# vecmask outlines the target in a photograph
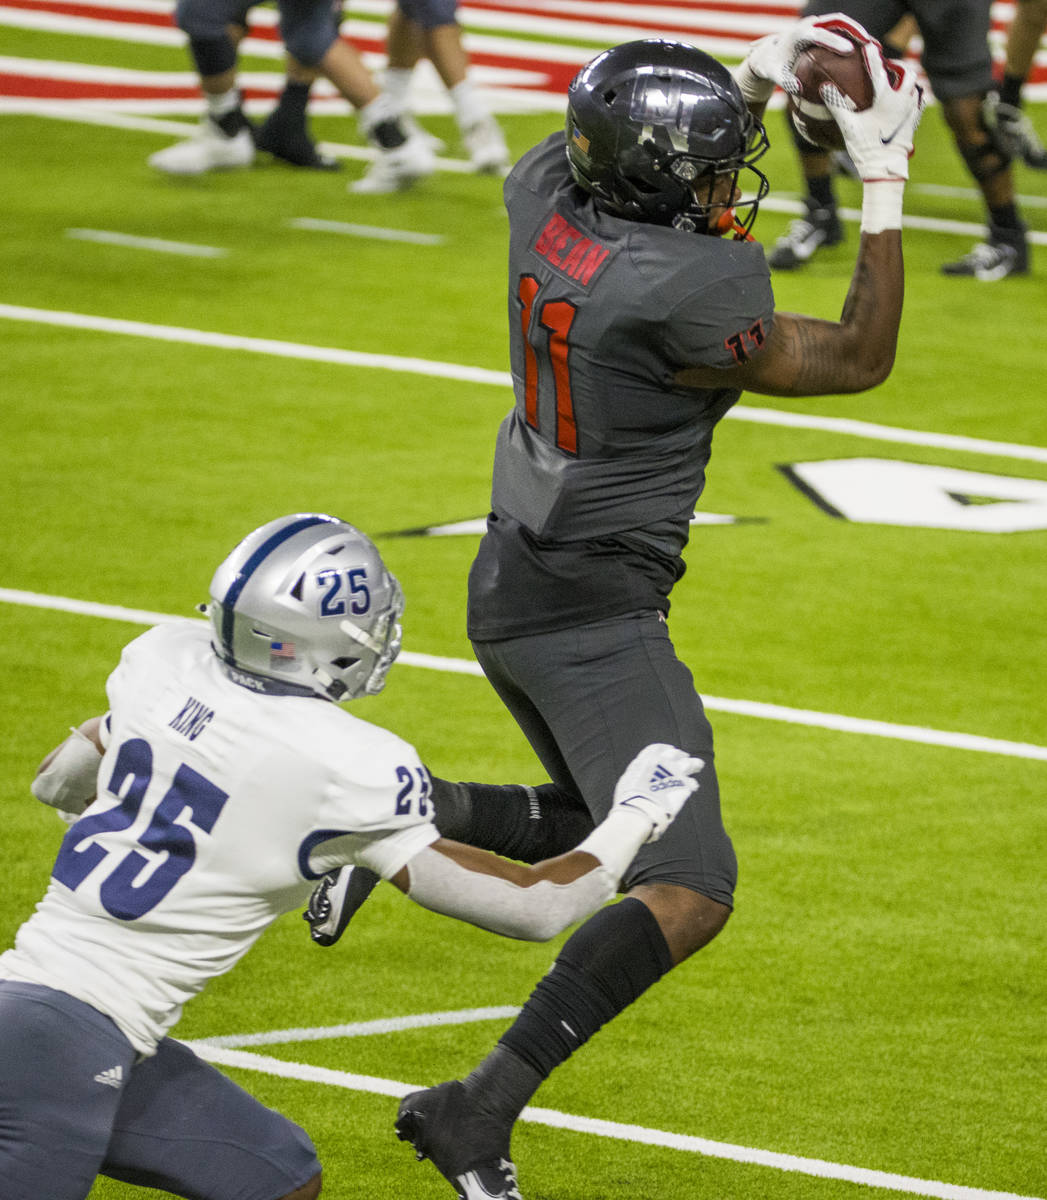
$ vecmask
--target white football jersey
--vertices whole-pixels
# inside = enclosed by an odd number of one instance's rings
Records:
[[[387,879],[439,836],[432,822],[429,776],[415,749],[400,738],[321,699],[256,694],[228,679],[211,649],[209,627],[197,621],[159,625],[128,645],[107,684],[110,709],[102,734],[108,745],[99,770],[98,797],[68,832],[59,851],[48,890],[33,915],[19,930],[14,948],[0,956],[0,975],[66,991],[110,1016],[139,1051],[148,1055],[178,1018],[183,1004],[213,977],[230,969],[279,915],[303,907],[321,874],[345,863],[361,863]]]

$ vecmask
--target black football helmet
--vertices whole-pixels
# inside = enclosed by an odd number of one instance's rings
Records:
[[[743,236],[754,222],[758,205],[770,187],[765,175],[753,166],[769,146],[762,123],[752,116],[728,68],[693,45],[656,38],[625,43],[601,53],[578,73],[569,87],[565,130],[569,164],[575,181],[593,195],[601,209],[619,217],[700,232],[721,233],[709,225],[709,202],[718,178],[748,169],[757,177],[756,192],[736,205],[748,210],[734,227]]]

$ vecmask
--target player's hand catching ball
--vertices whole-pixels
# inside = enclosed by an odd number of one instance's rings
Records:
[[[856,41],[869,38],[862,27],[842,14],[805,18],[782,32],[761,38],[751,46],[746,58],[735,71],[735,78],[749,107],[766,104],[777,85],[790,94],[798,93],[800,86],[792,72],[792,66],[803,49],[816,45],[844,54],[854,51]],[[833,30],[830,26],[835,22],[842,22],[852,34],[850,39]]]
[[[913,152],[915,131],[923,109],[923,88],[918,84],[916,69],[904,63],[886,60],[878,44],[869,42],[856,51],[864,55],[873,90],[872,106],[862,111],[853,111],[843,96],[824,93],[823,99],[840,129],[847,150],[863,182],[903,181],[908,179],[908,161]]]

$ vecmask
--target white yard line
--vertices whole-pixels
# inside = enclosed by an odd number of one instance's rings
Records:
[[[341,1038],[350,1038],[382,1035],[420,1028],[443,1027],[493,1020],[510,1020],[518,1014],[520,1008],[513,1006],[501,1006],[459,1010],[441,1011],[319,1027],[297,1028],[242,1034],[222,1035],[205,1038],[194,1044],[235,1049],[264,1045],[272,1045]]]
[[[899,740],[931,746],[1047,762],[1047,746],[956,732],[787,707],[775,704],[710,696],[702,692],[702,700],[707,709],[758,719],[769,720],[851,734]],[[0,587],[0,602],[151,626],[181,619],[178,615],[153,612],[10,588]],[[444,672],[482,677],[482,671],[475,661],[404,651],[397,660],[405,665]]]
[[[419,232],[306,217],[289,218],[285,223],[288,227],[305,231],[326,232],[369,239],[393,241],[419,245],[435,246],[443,244],[445,240],[441,235],[429,234]]]
[[[222,349],[248,352],[300,360],[393,371],[507,388],[512,386],[509,372],[438,361],[347,350],[98,316],[0,303],[0,319],[11,320]],[[858,420],[820,416],[738,404],[726,414],[728,419],[822,431],[895,443],[1047,463],[1047,448],[879,425]]]
[[[223,248],[131,235],[120,232],[80,228],[68,228],[65,232],[67,237],[76,240],[155,252],[172,254],[191,257],[216,258],[225,256],[230,252]]]
[[[552,1109],[528,1106],[519,1117],[522,1121],[616,1140],[659,1147],[825,1179],[834,1179],[883,1190],[943,1200],[1037,1200],[1041,1198],[925,1179],[817,1159],[759,1149],[641,1126],[570,1114]],[[291,1079],[399,1098],[425,1086],[279,1059],[228,1047],[218,1038],[186,1042],[200,1057],[215,1064]],[[322,1030],[322,1036],[337,1036]]]

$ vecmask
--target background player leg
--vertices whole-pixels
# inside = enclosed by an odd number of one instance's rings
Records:
[[[1031,72],[1034,59],[1047,26],[1047,0],[1018,0],[1008,35],[1004,71],[998,92],[989,93],[986,106],[986,122],[1004,138],[1013,157],[1022,158],[1027,165],[1039,170],[1047,170],[1047,151],[1029,117],[1023,110],[1023,89]]]
[[[319,151],[308,130],[307,107],[312,85],[319,76],[319,71],[307,67],[288,55],[286,61],[286,82],[277,104],[255,134],[256,147],[294,166],[323,170],[338,170],[340,166],[338,160]]]
[[[942,265],[943,274],[970,276],[989,281],[1027,273],[1030,268],[1025,226],[1017,209],[1010,156],[1007,146],[985,122],[985,94],[976,94],[942,101],[942,109],[958,149],[983,196],[988,212],[988,237],[960,260]]]
[[[237,47],[244,34],[244,9],[234,12],[203,0],[180,0],[175,11],[175,22],[188,37],[190,53],[199,76],[206,110],[195,136],[150,155],[149,166],[169,174],[196,175],[212,170],[243,168],[253,164],[255,151],[251,126],[243,111],[241,91],[237,85]]]
[[[388,62],[383,81],[383,91],[400,113],[407,113],[409,89],[415,66],[423,58],[429,58],[448,93],[463,143],[476,170],[482,173],[498,173],[509,164],[509,154],[501,129],[488,108],[477,93],[469,76],[469,57],[462,40],[461,28],[455,19],[456,4],[443,0],[412,0],[398,4],[390,15],[387,26],[387,48]],[[442,148],[440,141],[427,134],[435,148]]]

